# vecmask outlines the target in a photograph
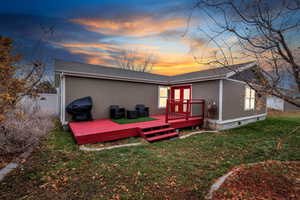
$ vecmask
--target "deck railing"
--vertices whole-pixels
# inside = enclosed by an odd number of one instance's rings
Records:
[[[180,100],[171,99],[167,99],[166,112],[165,114],[166,116],[165,120],[167,124],[170,120],[175,120],[182,119],[189,120],[189,118],[196,117],[200,117],[204,118],[205,102],[205,100],[201,99]],[[201,108],[194,107],[197,105],[201,106],[199,107]]]

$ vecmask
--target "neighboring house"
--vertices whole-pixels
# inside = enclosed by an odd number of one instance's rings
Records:
[[[276,110],[288,112],[293,111],[300,111],[300,108],[287,102],[280,98],[273,96],[268,96],[267,99],[267,108]],[[300,102],[300,99],[299,94],[294,96],[295,99],[299,99]]]
[[[133,109],[136,104],[144,104],[150,108],[151,115],[164,114],[166,105],[167,98],[184,99],[204,99],[206,103],[205,106],[205,118],[209,126],[216,129],[227,129],[255,121],[265,119],[266,115],[266,99],[255,94],[255,91],[249,88],[246,83],[237,79],[237,74],[247,74],[252,73],[251,68],[256,67],[256,63],[247,63],[235,65],[227,67],[212,69],[173,76],[166,76],[149,73],[133,71],[110,67],[57,60],[55,62],[56,83],[59,88],[60,110],[60,119],[63,124],[67,124],[71,118],[65,111],[65,107],[73,100],[87,96],[91,96],[94,103],[92,113],[94,118],[109,118],[109,106],[114,104],[121,105],[128,109]],[[207,112],[208,103],[216,104],[218,112],[215,117],[209,118]]]

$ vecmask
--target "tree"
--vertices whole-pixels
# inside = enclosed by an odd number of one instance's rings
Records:
[[[255,81],[244,80],[261,95],[273,95],[282,99],[296,106],[300,107],[300,102],[293,97],[294,95],[279,87],[282,80],[282,72],[288,72],[296,87],[296,91],[300,93],[300,87],[299,40],[294,40],[293,36],[299,34],[300,26],[300,0],[280,0],[276,1],[262,0],[244,1],[246,0],[201,0],[196,3],[195,8],[199,8],[201,13],[205,15],[208,22],[211,26],[200,30],[208,39],[209,43],[217,47],[218,51],[208,63],[218,64],[224,66],[235,63],[243,59],[254,60],[259,64],[254,71],[255,77]],[[235,42],[228,41],[228,38],[235,38]]]
[[[13,109],[16,104],[20,101],[23,96],[28,95],[35,95],[34,90],[35,87],[40,81],[44,72],[44,65],[40,62],[36,60],[29,64],[20,64],[21,60],[21,55],[14,55],[12,51],[13,47],[13,41],[9,38],[0,36],[0,122],[5,119],[5,115]]]
[[[37,93],[44,93],[55,94],[57,92],[55,86],[54,88],[54,83],[53,83],[49,80],[43,80],[45,81],[41,81],[35,88],[34,91]]]
[[[155,57],[153,53],[139,51],[137,50],[130,50],[126,49],[128,50],[122,50],[119,55],[116,59],[118,66],[123,69],[126,69],[135,71],[148,72],[152,70],[153,66],[155,63]]]

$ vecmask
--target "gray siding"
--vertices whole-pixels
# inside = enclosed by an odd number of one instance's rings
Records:
[[[284,111],[300,111],[300,108],[289,103],[285,101],[284,102]]]
[[[245,88],[245,84],[233,81],[225,80],[223,82],[223,115],[221,119],[226,120],[244,117],[261,114],[266,113],[266,98],[264,97],[256,97],[256,101],[260,102],[255,104],[255,109],[253,110],[245,110],[244,107]]]
[[[216,104],[218,107],[219,109],[219,80],[215,80],[211,81],[207,81],[203,82],[195,83],[192,84],[192,99],[205,99],[206,106],[205,106],[207,110],[208,101],[209,102],[212,101],[216,102]],[[207,111],[206,109],[205,111],[205,116],[207,116]]]
[[[164,113],[164,109],[158,109],[158,85],[152,84],[139,83],[120,81],[99,79],[87,78],[74,77],[70,76],[66,76],[66,97],[65,102],[67,106],[73,100],[87,96],[91,96],[94,104],[92,112],[94,119],[101,118],[109,118],[109,105],[120,105],[128,109],[134,109],[136,104],[143,104],[149,107],[151,114],[160,114]],[[70,116],[66,113],[66,121],[70,120]]]

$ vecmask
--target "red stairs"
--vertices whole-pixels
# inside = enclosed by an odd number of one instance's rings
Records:
[[[179,136],[179,135],[175,130],[175,129],[170,127],[170,125],[166,124],[165,125],[152,127],[151,128],[147,128],[141,129],[140,135],[146,140],[149,142],[153,142],[159,140],[175,137]]]

